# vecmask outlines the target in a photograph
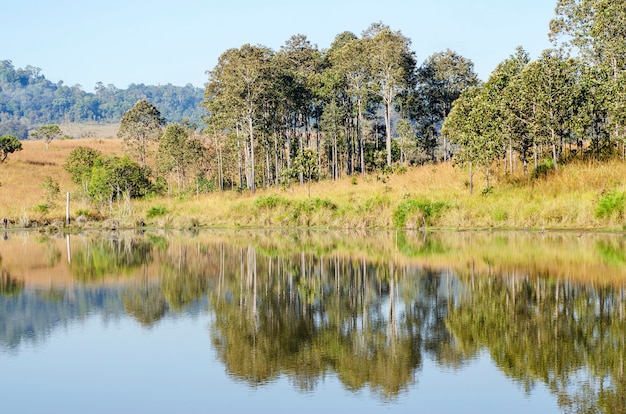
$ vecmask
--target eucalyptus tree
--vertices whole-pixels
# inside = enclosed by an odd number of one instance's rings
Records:
[[[339,178],[343,169],[341,165],[345,160],[345,169],[348,176],[354,172],[354,164],[353,121],[352,117],[353,107],[348,91],[347,79],[339,63],[342,49],[350,42],[358,39],[356,35],[351,32],[345,31],[336,36],[330,47],[323,55],[324,63],[324,69],[321,76],[322,80],[320,91],[325,103],[322,114],[320,126],[330,139],[327,142],[327,149],[330,175],[335,179]]]
[[[494,161],[502,156],[503,152],[502,136],[500,132],[500,123],[498,117],[498,109],[497,104],[484,86],[468,88],[462,92],[460,97],[456,100],[452,109],[442,125],[442,133],[449,137],[453,143],[457,144],[459,148],[454,159],[457,164],[469,167],[469,191],[473,193],[473,183],[474,165],[484,168],[486,189],[490,189],[490,178],[492,165]]]
[[[532,118],[532,108],[526,101],[518,99],[522,92],[520,78],[520,73],[530,61],[529,55],[522,47],[518,47],[515,53],[500,63],[492,73],[484,86],[490,95],[490,99],[496,104],[503,142],[507,149],[509,171],[513,172],[514,161],[513,152],[517,152],[523,164],[524,172],[527,172],[528,157],[534,142],[534,136],[529,127],[529,123]],[[505,155],[505,172],[506,170],[507,159]]]
[[[593,65],[604,65],[610,69],[614,77],[626,68],[626,4],[621,0],[558,0],[555,11],[557,16],[550,22],[550,36],[554,43],[560,43],[566,49],[575,49],[585,61]]]
[[[124,146],[127,154],[136,158],[142,167],[146,167],[148,163],[148,159],[152,152],[150,147],[152,143],[158,142],[162,133],[162,128],[166,125],[166,121],[163,117],[158,109],[146,99],[136,102],[134,106],[123,114],[117,136],[123,140]]]
[[[254,46],[247,44],[237,49],[229,49],[221,55],[215,68],[209,72],[209,81],[206,86],[204,105],[211,115],[220,111],[228,112],[223,118],[229,121],[229,125],[224,125],[228,130],[236,131],[238,137],[244,138],[243,143],[247,188],[253,191],[256,189],[255,156],[256,137],[255,132],[260,121],[264,97],[270,85],[268,74],[269,63],[273,53],[269,48],[262,46]]]
[[[440,128],[443,121],[452,108],[453,103],[460,95],[463,90],[473,86],[477,86],[480,82],[474,70],[474,65],[472,61],[447,48],[447,50],[430,55],[417,70],[417,86],[412,104],[408,110],[416,121],[420,137],[420,147],[429,154],[432,162],[436,160],[435,151],[439,143],[439,138],[443,139],[443,160],[447,160],[451,152],[445,136],[440,136]]]
[[[353,38],[344,42],[343,46],[332,49],[328,54],[329,60],[332,67],[342,78],[345,83],[345,92],[351,104],[350,107],[356,109],[356,127],[357,157],[359,161],[359,168],[361,173],[365,174],[365,165],[364,144],[363,140],[364,132],[364,113],[372,106],[374,93],[373,86],[373,68],[370,63],[370,48],[371,42],[366,39]]]
[[[319,118],[321,114],[321,102],[318,98],[318,92],[319,76],[322,70],[322,55],[317,46],[310,43],[306,36],[299,34],[289,38],[272,59],[272,63],[277,73],[279,93],[283,106],[284,126],[288,128],[285,134],[288,140],[287,150],[288,162],[288,168],[290,168],[292,152],[291,139],[297,139],[297,151],[302,151],[306,146],[310,146],[313,135],[313,126],[319,126]],[[315,146],[319,153],[321,136],[318,129],[315,138]],[[304,177],[300,177],[301,182]]]
[[[405,93],[413,88],[415,80],[415,73],[416,61],[413,53],[410,49],[411,40],[398,31],[394,32],[387,26],[380,23],[373,23],[363,34],[363,38],[366,43],[372,72],[373,85],[374,89],[380,98],[384,108],[384,115],[386,131],[386,163],[389,168],[392,162],[392,152],[391,148],[392,130],[391,120],[393,107],[399,95]]]
[[[159,174],[165,175],[169,175],[168,186],[171,194],[172,182],[171,175],[175,174],[177,182],[178,194],[186,185],[188,176],[191,170],[195,170],[195,176],[196,182],[205,160],[205,149],[202,144],[197,138],[193,136],[193,130],[190,126],[177,123],[173,123],[166,126],[163,136],[159,142],[159,146],[157,152],[157,170]]]
[[[545,50],[540,58],[528,64],[522,71],[520,75],[522,84],[521,94],[518,98],[526,101],[533,109],[533,117],[529,124],[540,140],[551,148],[551,156],[555,171],[558,171],[558,164],[561,158],[563,147],[571,132],[573,116],[575,112],[575,98],[577,90],[577,64],[573,59],[563,57],[558,51]]]
[[[621,109],[619,103],[623,98],[624,91],[621,79],[626,68],[626,4],[621,0],[558,0],[555,11],[557,16],[550,23],[550,36],[554,43],[569,51],[573,51],[589,66],[594,67],[588,72],[596,77],[587,79],[593,83],[587,88],[587,96],[591,97],[594,105],[590,109],[595,110],[588,115],[591,124],[596,130],[606,128],[609,137],[618,143],[623,140],[624,123],[621,117]],[[600,141],[595,135],[592,144],[596,144]],[[594,88],[593,82],[600,87]],[[599,96],[590,95],[596,92]]]

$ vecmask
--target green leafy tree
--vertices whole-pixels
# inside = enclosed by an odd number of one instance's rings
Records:
[[[133,198],[141,197],[147,193],[151,186],[149,179],[149,172],[147,168],[140,165],[126,156],[122,157],[112,156],[98,158],[91,170],[91,175],[88,188],[90,196],[95,200],[103,203],[108,201],[110,204],[115,200],[121,201],[122,197]]]
[[[56,138],[60,138],[62,135],[62,131],[58,125],[45,125],[38,128],[30,134],[32,138],[38,140],[42,140],[45,142],[46,150],[48,150],[50,142]]]
[[[365,121],[364,117],[366,112],[376,100],[375,92],[373,88],[373,70],[369,60],[370,56],[368,46],[369,44],[367,40],[354,38],[345,42],[342,47],[337,47],[329,52],[329,59],[332,66],[331,70],[337,73],[342,79],[345,86],[345,93],[350,102],[350,107],[356,111],[356,120],[357,158],[359,161],[359,169],[363,175],[365,172],[365,152],[364,137]]]
[[[386,160],[387,166],[391,166],[392,160],[392,150],[391,146],[392,132],[392,110],[397,97],[413,88],[415,80],[415,69],[416,63],[414,54],[409,48],[411,41],[400,32],[395,32],[381,23],[374,23],[366,30],[363,37],[367,40],[369,57],[375,89],[381,100],[384,108],[384,115],[386,131]]]
[[[551,156],[555,171],[558,171],[558,165],[562,155],[563,147],[568,138],[575,110],[575,98],[577,90],[577,80],[576,75],[578,67],[573,59],[563,57],[556,51],[546,50],[539,59],[528,64],[520,74],[522,83],[521,96],[517,98],[525,100],[533,109],[533,115],[530,126],[540,140],[551,148]]]
[[[0,163],[4,162],[7,158],[9,154],[22,150],[22,145],[18,138],[14,136],[10,135],[0,136]]]
[[[83,146],[79,146],[71,151],[64,164],[64,168],[71,176],[71,178],[74,183],[84,185],[86,191],[88,188],[88,184],[92,169],[96,162],[102,155],[101,151]]]
[[[318,174],[317,153],[313,150],[309,148],[304,148],[298,155],[294,160],[293,166],[294,170],[298,175],[302,175],[308,184],[308,195],[310,198],[310,185],[312,180],[317,178]]]
[[[157,170],[159,174],[168,175],[175,174],[177,178],[178,189],[179,193],[184,188],[190,171],[196,167],[196,171],[202,170],[201,166],[204,162],[206,157],[204,148],[198,139],[192,137],[193,131],[190,127],[177,123],[173,123],[166,126],[163,136],[159,142],[159,147],[157,153]],[[171,189],[171,180],[168,181]]]
[[[263,109],[265,101],[264,97],[268,90],[269,61],[272,54],[271,50],[262,46],[252,46],[247,44],[238,49],[229,49],[221,55],[215,68],[209,72],[209,81],[206,87],[204,104],[210,114],[225,112],[219,117],[226,122],[220,125],[231,131],[235,131],[238,138],[242,138],[241,146],[244,154],[247,188],[254,191],[256,187],[255,159],[256,137],[256,132],[261,122]],[[239,170],[242,170],[241,161]]]
[[[117,136],[122,139],[127,153],[137,159],[142,167],[146,167],[148,162],[148,158],[151,152],[150,147],[152,143],[157,142],[160,138],[162,133],[162,129],[166,122],[157,108],[147,100],[143,99],[135,104],[132,109],[125,112],[120,122],[120,127]]]
[[[466,88],[479,85],[479,80],[474,70],[474,62],[449,49],[432,55],[417,69],[417,86],[413,98],[408,101],[409,106],[406,110],[416,121],[420,138],[419,143],[421,149],[428,154],[433,162],[437,159],[435,153],[438,146],[443,146],[443,159],[447,160],[451,152],[446,137],[440,135],[441,124],[452,108],[453,103]]]
[[[450,113],[444,122],[442,129],[442,133],[450,137],[451,141],[459,146],[459,150],[455,155],[455,162],[460,165],[469,167],[469,188],[471,194],[473,190],[473,175],[475,165],[483,168],[485,173],[486,189],[490,187],[490,178],[492,163],[502,155],[504,149],[498,118],[498,109],[496,104],[483,86],[466,89],[455,103]]]

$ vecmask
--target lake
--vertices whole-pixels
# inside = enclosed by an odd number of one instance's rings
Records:
[[[390,412],[495,413],[626,412],[626,237],[622,234],[581,233],[475,232],[231,231],[166,232],[156,231],[87,232],[69,235],[34,232],[4,232],[0,245],[0,391],[3,413],[61,412],[65,413],[245,411],[287,413],[351,412],[366,413]]]

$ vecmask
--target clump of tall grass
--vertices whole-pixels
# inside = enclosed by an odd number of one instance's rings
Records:
[[[422,224],[424,226],[431,225],[434,219],[440,218],[444,211],[450,207],[446,202],[437,201],[408,199],[401,202],[394,211],[392,220],[395,227],[398,228],[405,228],[410,217],[416,218],[415,224]]]
[[[626,193],[615,190],[607,192],[599,201],[595,212],[596,218],[607,218],[616,217],[621,219],[624,214],[624,209],[626,202]]]
[[[148,219],[152,219],[152,218],[164,216],[169,213],[169,212],[166,207],[165,207],[161,205],[156,205],[149,208],[146,213],[146,218]]]
[[[258,209],[274,209],[280,206],[288,206],[292,203],[285,198],[277,195],[269,194],[271,195],[262,195],[257,198],[254,202],[254,206]]]

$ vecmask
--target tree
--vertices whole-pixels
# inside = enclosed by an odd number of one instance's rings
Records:
[[[108,202],[112,206],[114,200],[120,201],[124,196],[128,202],[130,198],[136,198],[145,195],[150,188],[150,182],[148,178],[148,168],[140,165],[126,156],[122,157],[112,156],[98,158],[91,170],[91,175],[88,188],[90,196],[95,200],[103,203]]]
[[[18,138],[14,136],[10,135],[4,135],[0,137],[0,163],[4,162],[7,158],[9,154],[14,152],[22,150],[22,145]]]
[[[345,92],[352,106],[356,111],[356,129],[358,152],[357,157],[359,161],[359,169],[363,175],[365,172],[365,161],[363,135],[364,135],[364,115],[368,108],[373,102],[373,97],[374,93],[373,88],[372,68],[369,63],[369,57],[368,43],[366,40],[354,38],[348,41],[344,34],[344,45],[331,50],[329,54],[329,59],[332,66],[331,70],[336,71],[345,83],[346,88]]]
[[[221,55],[215,68],[209,72],[210,79],[206,87],[204,105],[211,114],[222,111],[228,114],[221,117],[229,121],[227,128],[237,133],[237,137],[244,137],[243,146],[245,159],[247,188],[253,191],[256,189],[255,176],[255,158],[256,136],[255,132],[260,123],[261,117],[261,111],[265,102],[264,96],[269,90],[269,62],[272,55],[271,50],[265,47],[246,44],[238,49],[229,49]]]
[[[369,56],[375,89],[382,101],[384,108],[384,113],[386,132],[386,142],[387,166],[391,166],[392,159],[391,142],[392,132],[391,125],[392,109],[397,97],[408,90],[412,89],[415,79],[415,68],[416,64],[414,54],[409,48],[411,41],[399,32],[393,32],[389,27],[379,23],[374,23],[366,30],[363,37],[367,39]]]
[[[166,126],[163,136],[159,142],[159,147],[157,153],[157,171],[161,174],[176,174],[179,194],[181,190],[185,185],[189,170],[194,166],[198,166],[202,165],[205,157],[204,148],[200,142],[192,137],[193,130],[187,126],[178,123],[174,123]],[[171,180],[168,180],[169,185],[171,189]]]
[[[49,147],[49,143],[54,139],[62,136],[62,131],[58,125],[45,125],[36,129],[35,131],[31,132],[31,138],[38,140],[42,139],[45,143],[46,149],[47,151]]]
[[[450,137],[451,141],[459,146],[459,150],[455,155],[454,159],[457,164],[469,166],[469,191],[473,193],[473,180],[474,166],[482,166],[485,172],[486,190],[490,185],[490,170],[493,163],[503,152],[503,146],[498,117],[497,105],[490,97],[487,90],[481,86],[466,89],[456,101],[450,113],[443,124],[442,133]]]
[[[558,0],[555,11],[557,16],[550,22],[550,37],[556,45],[563,37],[562,45],[566,48],[576,49],[585,61],[593,65],[603,65],[609,67],[614,77],[626,68],[626,4],[621,0]]]
[[[453,103],[466,88],[479,85],[479,80],[474,70],[474,62],[448,49],[445,51],[436,53],[427,58],[417,71],[417,84],[414,99],[409,100],[410,106],[406,109],[416,121],[420,137],[419,146],[430,156],[432,161],[436,161],[435,150],[439,144],[440,128],[443,121],[452,108]],[[447,161],[450,151],[444,135],[442,144],[443,148],[443,159]]]
[[[539,59],[528,64],[520,74],[522,85],[521,95],[517,98],[527,101],[533,109],[533,116],[530,127],[535,133],[537,137],[552,148],[552,161],[556,172],[559,164],[564,144],[572,127],[572,121],[575,110],[575,100],[577,85],[576,73],[578,68],[576,62],[570,58],[564,58],[558,51],[546,50]]]
[[[150,153],[150,144],[159,140],[162,133],[162,128],[166,123],[159,110],[147,100],[144,99],[137,102],[132,108],[123,114],[117,136],[123,140],[125,148],[128,154],[136,158],[142,167],[146,167]]]
[[[64,168],[71,176],[72,181],[77,184],[83,184],[85,188],[87,192],[89,179],[91,175],[91,170],[97,161],[102,155],[101,151],[87,147],[79,146],[71,151],[64,164]]]
[[[294,160],[294,170],[298,175],[302,175],[308,184],[308,195],[310,198],[310,187],[311,181],[317,177],[318,173],[317,154],[312,149],[308,148],[304,148],[298,155]]]

